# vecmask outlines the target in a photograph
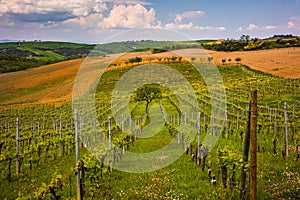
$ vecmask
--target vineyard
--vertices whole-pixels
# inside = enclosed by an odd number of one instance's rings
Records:
[[[243,156],[251,96],[251,91],[258,90],[257,105],[257,176],[258,199],[300,199],[300,156],[299,152],[300,140],[300,129],[299,125],[300,115],[299,105],[300,101],[300,79],[286,79],[253,70],[243,65],[217,67],[223,81],[214,83],[215,76],[202,77],[194,66],[178,59],[168,60],[167,65],[169,72],[152,64],[159,73],[172,74],[172,70],[179,72],[191,86],[194,96],[187,92],[187,87],[180,88],[174,83],[178,89],[174,92],[162,83],[169,84],[166,79],[160,78],[162,97],[154,100],[149,104],[149,113],[145,113],[146,101],[138,101],[133,97],[125,104],[112,99],[118,81],[132,70],[139,70],[139,63],[111,69],[104,72],[98,85],[94,89],[96,93],[93,99],[81,99],[60,105],[44,105],[21,108],[10,106],[3,107],[0,111],[0,175],[1,199],[76,199],[79,195],[84,199],[237,199],[249,199],[249,162]],[[221,90],[209,88],[210,84],[224,84],[224,97]],[[202,66],[203,74],[212,73],[209,62]],[[154,160],[146,156],[159,149],[163,149]],[[243,170],[246,176],[245,187],[241,189]],[[143,154],[137,165],[135,153]],[[210,143],[205,138],[213,138],[217,144]],[[181,80],[174,75],[175,82]],[[135,76],[135,81],[139,81],[139,76]],[[198,61],[203,58],[192,57]],[[90,107],[91,100],[95,108]],[[175,154],[180,156],[174,160]],[[172,153],[174,156],[163,155]],[[145,133],[150,134],[146,138]]]

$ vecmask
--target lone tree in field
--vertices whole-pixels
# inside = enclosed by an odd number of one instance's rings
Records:
[[[226,59],[222,59],[222,64],[225,65],[226,61]]]
[[[137,89],[136,94],[135,100],[138,101],[146,101],[146,114],[148,114],[148,107],[152,100],[156,99],[160,99],[162,96],[162,92],[158,85],[148,84],[146,84],[141,87]]]
[[[235,60],[239,66],[240,64],[242,59],[240,57],[236,57],[238,58],[235,58]]]
[[[131,58],[127,61],[132,64],[133,67],[133,63],[136,63],[137,61],[138,65],[141,61],[142,63],[142,58],[140,57],[134,57],[136,58]]]

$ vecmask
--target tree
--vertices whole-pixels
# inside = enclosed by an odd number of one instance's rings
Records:
[[[178,57],[172,56],[171,60],[173,61],[171,62],[175,62],[177,58]]]
[[[226,59],[222,59],[222,64],[225,65]]]
[[[238,58],[235,58],[235,61],[238,63],[236,64],[240,64],[240,63],[242,59],[240,57],[236,57]]]
[[[250,39],[250,36],[248,35],[243,35],[240,37],[240,41],[241,40],[245,42],[248,43]]]
[[[162,92],[159,86],[158,85],[150,84],[146,84],[141,87],[137,89],[136,94],[135,100],[138,101],[146,101],[146,114],[148,114],[148,107],[151,102],[155,99],[159,99],[162,98]]]
[[[133,67],[133,63],[137,62],[139,64],[141,61],[142,63],[142,58],[140,57],[134,57],[136,58],[131,58],[127,61],[132,64]]]
[[[178,59],[181,64],[182,59],[181,55]]]

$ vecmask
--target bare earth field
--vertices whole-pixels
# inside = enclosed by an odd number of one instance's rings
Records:
[[[118,62],[124,62],[130,58],[137,57],[135,56],[143,57],[143,60],[155,59],[176,56],[180,56],[188,58],[193,57],[213,57],[213,62],[217,65],[222,65],[222,59],[226,59],[226,64],[231,65],[236,63],[235,58],[239,57],[242,59],[241,63],[248,66],[253,69],[268,73],[273,75],[282,77],[287,78],[300,78],[300,48],[284,48],[280,49],[276,49],[264,50],[252,51],[230,52],[226,52],[208,51],[201,49],[189,49],[177,50],[170,52],[166,52],[158,54],[151,54],[151,52],[142,52],[128,53],[121,56],[118,60]],[[228,62],[231,57],[232,62]]]
[[[83,59],[77,59],[75,60],[67,61],[49,65],[37,68],[24,71],[10,73],[4,74],[0,74],[0,105],[4,106],[8,104],[33,104],[58,103],[68,100],[73,96],[71,96],[75,78],[78,70]]]
[[[300,48],[286,48],[282,49],[275,49],[255,51],[237,52],[223,52],[207,51],[213,58],[214,62],[218,65],[222,65],[222,58],[227,60],[231,57],[231,63],[235,63],[234,59],[238,57],[242,58],[242,63],[248,66],[253,69],[265,72],[274,75],[287,78],[300,78]]]
[[[67,61],[45,66],[39,68],[18,72],[4,74],[0,74],[0,106],[2,107],[11,104],[25,105],[32,104],[60,103],[71,99],[75,79],[83,59],[77,59],[75,60]],[[287,78],[300,78],[300,48],[286,48],[284,49],[276,49],[255,51],[239,52],[224,52],[208,51],[196,49],[191,49],[179,50],[172,52],[167,52],[159,54],[152,54],[149,52],[141,52],[112,55],[106,58],[109,62],[113,60],[122,64],[111,68],[114,68],[130,66],[132,64],[124,64],[129,58],[138,56],[143,58],[143,64],[147,63],[151,60],[160,59],[164,62],[163,57],[181,56],[187,58],[190,62],[190,57],[213,57],[213,60],[216,65],[222,65],[222,59],[227,59],[226,64],[235,64],[234,59],[238,57],[242,58],[242,63],[250,67],[251,68],[275,75]],[[232,61],[228,62],[229,57]]]

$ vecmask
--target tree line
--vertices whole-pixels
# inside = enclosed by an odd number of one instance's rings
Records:
[[[40,66],[50,64],[55,62],[50,60],[46,61],[34,58],[29,58],[16,55],[0,54],[0,73],[12,72],[29,69],[30,68],[35,68]]]

